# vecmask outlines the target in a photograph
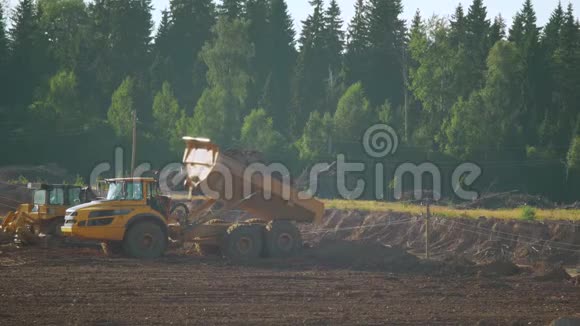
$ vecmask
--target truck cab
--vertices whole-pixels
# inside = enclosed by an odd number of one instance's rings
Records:
[[[170,206],[170,198],[160,195],[156,179],[151,178],[122,178],[105,180],[108,187],[107,195],[104,199],[73,207],[66,211],[64,226],[61,228],[63,235],[88,240],[96,240],[108,243],[117,244],[132,256],[143,258],[158,256],[164,252],[167,245],[167,222]]]

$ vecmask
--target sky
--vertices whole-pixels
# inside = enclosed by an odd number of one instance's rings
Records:
[[[441,16],[448,16],[453,13],[458,3],[462,3],[466,9],[471,4],[472,0],[403,0],[404,10],[403,18],[410,21],[414,15],[415,11],[419,8],[424,18],[430,17],[434,14]],[[483,0],[487,7],[490,18],[500,14],[505,18],[509,26],[515,13],[522,7],[524,0]],[[310,14],[312,10],[307,0],[287,0],[290,12],[295,21],[296,31],[300,32],[300,22]],[[559,0],[532,0],[538,17],[538,25],[544,25],[557,5]],[[343,16],[345,29],[354,14],[354,6],[355,0],[338,0]],[[160,19],[161,11],[169,7],[169,0],[152,0],[154,11],[154,19],[157,26]],[[565,7],[570,1],[574,6],[576,14],[580,13],[580,0],[561,0]],[[8,0],[9,7],[12,7],[19,1],[17,0]],[[329,0],[324,0],[327,4]]]

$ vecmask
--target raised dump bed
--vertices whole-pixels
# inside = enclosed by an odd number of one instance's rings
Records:
[[[324,212],[324,204],[313,198],[300,198],[299,193],[290,183],[283,183],[284,176],[274,173],[270,173],[265,165],[259,164],[249,164],[220,151],[219,147],[206,139],[184,137],[186,148],[183,159],[187,175],[187,185],[191,190],[198,189],[207,197],[217,201],[221,201],[233,208],[237,207],[248,212],[256,217],[267,221],[278,220],[294,221],[300,223],[320,223]]]
[[[222,152],[218,146],[205,139],[184,137],[186,145],[183,161],[187,175],[186,185],[190,188],[190,196],[195,191],[207,197],[209,201],[190,216],[192,224],[187,233],[187,237],[203,251],[219,248],[224,255],[234,258],[252,258],[262,255],[277,257],[290,256],[302,247],[302,239],[296,223],[320,223],[324,212],[324,204],[314,198],[301,198],[299,192],[290,185],[289,177],[272,172],[263,164],[251,164],[240,155],[235,155]],[[245,222],[234,224],[215,219],[218,214],[207,214],[207,209],[218,202],[223,205],[222,211],[233,209],[241,209],[251,214],[253,218]]]

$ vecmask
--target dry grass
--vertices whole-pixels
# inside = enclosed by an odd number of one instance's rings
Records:
[[[393,211],[418,215],[425,212],[424,206],[399,203],[395,203],[371,201],[330,200],[329,200],[324,201],[327,209],[356,210],[379,212]],[[462,217],[471,218],[476,218],[483,217],[505,219],[520,219],[522,212],[522,208],[493,210],[479,209],[469,210],[457,209],[452,207],[432,206],[431,210],[433,215],[443,216],[451,218],[458,218]],[[536,209],[536,218],[539,220],[567,220],[580,221],[580,210],[566,210],[556,209],[552,210],[540,209]]]

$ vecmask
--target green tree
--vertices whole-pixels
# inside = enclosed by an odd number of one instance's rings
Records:
[[[369,102],[363,89],[362,83],[357,83],[348,88],[340,100],[334,118],[334,128],[336,145],[340,152],[352,152],[353,144],[357,140],[361,138],[365,131],[376,118],[373,115]]]
[[[166,45],[160,44],[164,52],[160,60],[165,63],[168,78],[161,79],[169,81],[173,87],[177,98],[183,108],[193,108],[207,85],[206,77],[207,67],[199,55],[202,48],[212,37],[211,30],[216,21],[216,9],[212,0],[173,0],[170,4],[169,20],[166,38]]]
[[[288,8],[285,0],[271,0],[270,5],[270,9],[268,17],[269,25],[270,62],[269,73],[265,83],[264,90],[260,103],[272,118],[276,129],[282,131],[283,134],[289,134],[290,130],[289,125],[292,95],[292,83],[294,68],[296,64],[295,33],[293,26],[293,21],[288,11]]]
[[[305,125],[304,131],[301,137],[297,143],[300,159],[310,163],[326,159],[332,154],[332,149],[333,145],[332,141],[333,133],[333,119],[329,112],[322,115],[317,111],[313,111],[310,115]]]
[[[166,140],[168,140],[175,148],[182,135],[176,135],[176,126],[178,125],[179,121],[183,119],[185,115],[174,95],[173,91],[169,82],[164,82],[160,91],[155,96],[153,104],[153,117],[156,123],[156,128]]]
[[[30,102],[33,96],[34,91],[41,83],[45,72],[48,70],[49,66],[46,60],[47,54],[47,40],[43,32],[40,27],[40,16],[38,8],[33,0],[21,0],[16,7],[12,17],[12,26],[9,32],[12,52],[10,66],[10,76],[12,76],[10,82],[14,91],[7,95],[11,98],[10,103],[16,106],[27,106]]]
[[[465,45],[466,41],[467,33],[467,23],[463,6],[460,3],[456,8],[455,12],[452,17],[450,23],[451,32],[450,33],[450,42],[453,47],[458,47],[461,45]]]
[[[343,24],[341,17],[341,10],[336,0],[331,0],[329,6],[324,15],[325,23],[325,44],[327,51],[327,57],[329,70],[335,75],[338,75],[342,66],[342,54],[344,49],[345,35],[344,31],[342,30]]]
[[[286,141],[280,132],[277,131],[274,127],[272,118],[268,116],[264,109],[257,109],[250,112],[250,114],[244,118],[244,122],[242,127],[240,140],[242,145],[246,148],[256,150],[264,153],[271,158],[279,159],[281,154],[283,154]]]
[[[244,5],[244,1],[242,0],[223,0],[221,5],[220,6],[220,14],[223,15],[229,19],[237,19],[242,17]]]
[[[313,11],[303,23],[302,32],[299,40],[300,48],[293,87],[294,91],[292,116],[291,117],[292,133],[298,136],[301,132],[310,112],[317,110],[324,110],[331,109],[325,107],[325,97],[320,95],[326,93],[326,82],[329,75],[328,64],[326,57],[325,26],[323,4],[323,0],[314,0],[310,1]]]
[[[135,100],[136,93],[135,88],[135,83],[133,77],[127,77],[113,94],[110,107],[107,114],[108,122],[115,132],[117,136],[124,137],[128,137],[131,135],[132,127],[132,112],[136,109]]]
[[[368,7],[369,33],[370,46],[369,61],[370,66],[372,67],[368,74],[369,78],[363,82],[364,86],[368,93],[369,99],[374,106],[379,105],[388,100],[397,108],[402,104],[403,96],[403,69],[402,50],[405,43],[405,38],[406,34],[405,23],[400,17],[403,11],[401,0],[369,0]]]
[[[56,124],[54,130],[61,130],[68,127],[82,125],[89,121],[91,112],[85,112],[82,108],[82,103],[78,93],[78,84],[74,72],[64,70],[59,72],[50,79],[48,83],[48,88],[45,94],[31,105],[32,112],[48,120],[52,124]]]
[[[8,81],[7,77],[8,73],[10,54],[8,44],[8,39],[6,33],[5,19],[4,12],[4,8],[2,3],[0,3],[0,89],[6,89]],[[6,98],[2,97],[0,100],[0,107],[6,104]]]
[[[40,18],[40,27],[46,34],[48,38],[48,50],[51,56],[58,67],[77,70],[81,53],[82,39],[87,38],[88,18],[87,9],[83,0],[40,0],[39,5],[42,9],[42,14]]]
[[[540,42],[542,61],[545,65],[544,72],[543,93],[547,100],[543,114],[543,120],[539,128],[539,140],[541,145],[546,146],[557,146],[559,141],[558,137],[561,131],[559,127],[560,123],[559,115],[561,104],[560,88],[558,84],[559,79],[558,77],[559,71],[558,58],[557,54],[562,44],[562,31],[565,17],[565,13],[560,2],[552,14],[542,33]]]
[[[556,80],[557,98],[561,99],[559,106],[558,120],[560,121],[558,125],[559,129],[557,144],[566,144],[570,143],[570,137],[576,125],[576,119],[579,112],[578,108],[580,104],[580,31],[576,21],[572,5],[570,4],[565,14],[561,32],[561,44],[554,56],[557,74]]]
[[[566,165],[567,163],[568,174],[570,174],[570,172],[575,171],[575,172],[580,171],[580,136],[575,136],[572,140],[567,156]]]
[[[489,41],[490,26],[490,22],[487,18],[487,9],[484,5],[482,0],[473,0],[472,4],[469,8],[466,18],[466,51],[469,64],[471,67],[468,79],[464,81],[469,89],[474,90],[478,89],[482,86],[485,75],[486,67],[486,59],[492,46]]]
[[[178,124],[184,129],[180,134],[194,135],[197,137],[205,137],[210,139],[216,143],[225,146],[232,145],[234,136],[234,132],[239,131],[239,123],[233,123],[232,119],[227,116],[226,110],[228,110],[228,101],[231,97],[228,91],[219,86],[215,86],[205,90],[202,95],[197,104],[194,113],[193,118],[186,118]],[[232,120],[231,124],[227,123]]]
[[[490,33],[489,38],[491,46],[495,45],[498,41],[503,40],[506,38],[506,24],[504,18],[500,15],[498,15],[498,16],[494,18],[494,21],[490,29]]]
[[[352,84],[360,81],[362,82],[367,75],[369,70],[368,62],[369,40],[369,30],[367,13],[364,0],[357,0],[355,4],[355,12],[348,28],[348,41],[346,45],[345,58],[346,80],[347,83]]]
[[[472,94],[468,100],[460,99],[453,107],[450,120],[445,125],[447,139],[446,150],[449,154],[462,158],[476,157],[490,152],[499,153],[504,147],[513,148],[520,145],[523,150],[524,146],[521,142],[521,127],[519,123],[523,105],[520,93],[520,86],[524,78],[524,68],[523,61],[517,48],[511,43],[504,41],[500,41],[491,49],[488,61],[488,71],[484,88]]]
[[[249,25],[248,28],[249,40],[254,44],[255,54],[251,62],[251,69],[249,70],[252,76],[253,82],[250,88],[248,102],[248,107],[256,107],[261,99],[268,77],[271,65],[271,42],[268,18],[269,6],[267,0],[248,0],[246,3],[245,18]]]
[[[216,39],[208,43],[202,48],[201,57],[208,68],[207,79],[209,87],[205,90],[196,107],[193,119],[194,131],[201,135],[207,135],[222,131],[217,137],[222,145],[230,145],[239,134],[241,118],[247,114],[247,104],[248,88],[252,80],[248,71],[250,66],[251,60],[254,55],[254,49],[248,38],[248,22],[240,20],[230,20],[220,17],[214,29]],[[208,131],[209,127],[215,128],[216,131]],[[209,121],[206,125],[205,121]]]

